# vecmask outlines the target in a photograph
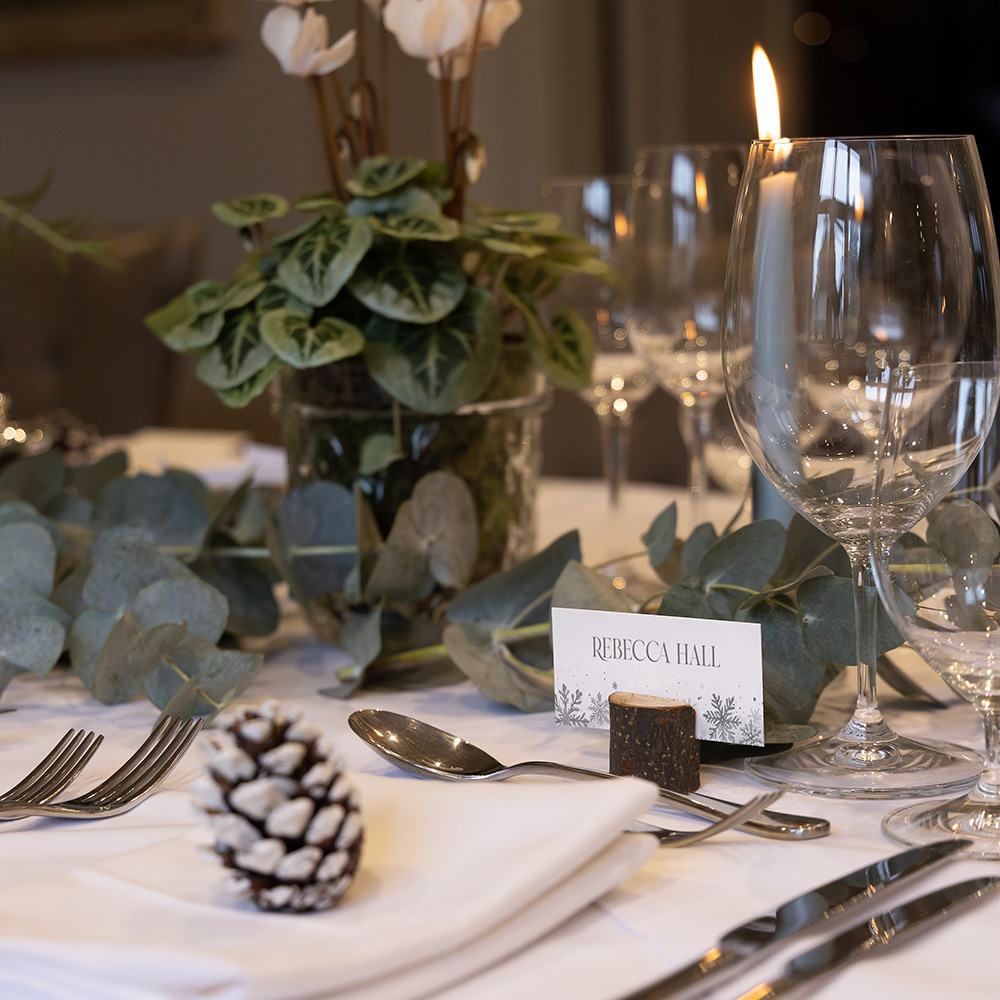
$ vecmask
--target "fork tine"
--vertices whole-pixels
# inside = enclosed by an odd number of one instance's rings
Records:
[[[203,719],[172,719],[142,759],[131,758],[119,781],[112,783],[110,779],[88,792],[70,801],[73,804],[96,806],[115,806],[136,801],[147,793],[165,777],[187,749],[203,725]]]
[[[149,755],[166,740],[182,725],[182,721],[168,716],[163,716],[157,722],[140,747],[114,772],[93,788],[77,797],[73,801],[85,803],[100,799],[104,795],[119,788],[137,768],[141,767]]]
[[[0,796],[0,803],[11,800],[44,802],[65,788],[87,763],[104,738],[98,734],[70,729],[38,765],[19,782]]]

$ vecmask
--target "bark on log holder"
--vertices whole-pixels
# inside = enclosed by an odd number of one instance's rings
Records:
[[[688,703],[644,694],[616,691],[609,696],[610,722],[609,771],[617,775],[634,775],[679,792],[696,791],[700,784],[700,742],[695,735],[695,711]]]

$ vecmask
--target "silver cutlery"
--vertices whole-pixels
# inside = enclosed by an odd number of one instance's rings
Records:
[[[383,757],[410,773],[453,780],[501,780],[520,774],[545,774],[584,779],[613,777],[610,773],[546,761],[529,761],[506,765],[475,745],[425,722],[386,710],[366,709],[353,712],[348,721],[353,731]],[[804,840],[826,836],[830,829],[828,820],[764,810],[759,816],[768,822],[750,819],[739,825],[742,832],[775,839]],[[698,793],[684,794],[660,787],[659,800],[682,808],[695,815],[723,820],[742,805]]]
[[[759,985],[741,995],[737,1000],[772,1000],[799,988],[802,984],[897,943],[921,930],[925,930],[963,911],[1000,887],[1000,877],[977,877],[934,891],[874,916],[837,935],[791,960],[777,979]]]
[[[684,847],[694,845],[732,828],[737,827],[756,816],[781,795],[780,790],[759,795],[725,817],[696,831],[677,831],[642,823],[637,824],[640,828],[631,832],[651,833],[656,836],[661,846],[672,847]]]
[[[713,947],[676,972],[620,1000],[679,1000],[696,996],[715,987],[762,957],[775,945],[827,921],[866,901],[891,886],[898,886],[949,858],[970,844],[966,839],[947,839],[921,847],[914,847],[875,862],[806,892],[783,904],[773,911],[763,913],[724,934]]]
[[[0,803],[0,822],[28,817],[77,818],[82,819],[106,817],[129,810],[148,796],[176,764],[191,744],[203,725],[203,719],[184,720],[163,716],[137,751],[114,773],[88,792],[69,800],[40,803],[23,800],[10,800]]]
[[[84,767],[103,740],[103,736],[92,732],[70,729],[44,758],[19,782],[0,795],[0,803],[14,801],[36,803],[47,802],[65,788]]]

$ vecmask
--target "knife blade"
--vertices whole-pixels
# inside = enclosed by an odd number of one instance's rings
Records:
[[[904,904],[873,916],[792,959],[779,977],[771,982],[762,983],[741,995],[737,1000],[773,1000],[817,977],[831,972],[851,962],[894,945],[921,930],[925,930],[964,910],[1000,887],[1000,877],[977,877],[933,891]]]
[[[843,913],[851,907],[864,902],[888,886],[897,885],[929,869],[969,845],[968,839],[944,839],[925,846],[911,848],[877,861],[810,890],[780,905],[776,910],[763,913],[724,934],[713,947],[681,969],[644,988],[629,994],[621,1000],[677,1000],[694,997],[753,963],[778,943]]]

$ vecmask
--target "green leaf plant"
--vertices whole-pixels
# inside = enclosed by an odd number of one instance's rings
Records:
[[[711,525],[700,525],[684,540],[676,538],[676,508],[669,505],[644,533],[642,550],[617,558],[647,560],[660,585],[637,598],[614,587],[600,567],[583,566],[578,533],[568,532],[526,561],[470,585],[479,535],[469,486],[456,475],[438,470],[420,478],[383,538],[361,492],[323,481],[293,488],[278,500],[245,482],[226,494],[211,493],[194,475],[171,470],[160,476],[126,476],[123,455],[70,469],[56,451],[8,462],[0,473],[0,693],[17,673],[71,669],[95,697],[110,704],[144,696],[171,713],[212,715],[244,689],[263,664],[263,655],[248,649],[247,638],[271,634],[279,624],[278,585],[304,605],[323,600],[336,639],[353,661],[338,671],[321,693],[342,698],[364,686],[421,688],[471,678],[486,698],[527,711],[550,710],[554,702],[549,610],[555,606],[755,622],[762,628],[766,735],[771,742],[802,737],[822,689],[854,658],[854,617],[848,566],[841,548],[799,517],[787,529],[768,519],[718,533]],[[878,651],[888,668],[885,679],[907,697],[934,701],[883,655],[902,642],[887,618],[880,617]],[[927,545],[946,546],[948,537],[941,527],[926,543],[906,536],[910,562],[932,563]]]

